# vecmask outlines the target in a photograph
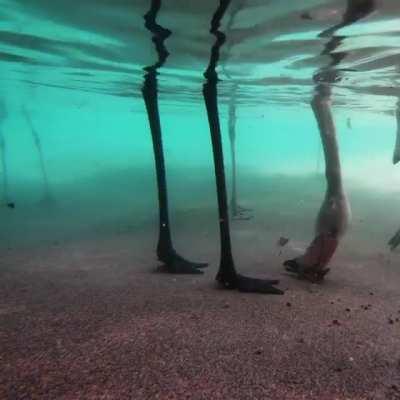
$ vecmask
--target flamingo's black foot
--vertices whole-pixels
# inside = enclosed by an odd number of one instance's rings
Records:
[[[289,272],[296,274],[299,279],[303,279],[313,283],[319,283],[323,281],[325,276],[330,270],[329,268],[314,267],[310,267],[304,268],[306,267],[300,265],[295,259],[291,259],[293,260],[288,260],[284,262],[285,269]]]
[[[240,275],[238,275],[237,289],[242,292],[252,293],[275,294],[283,294],[285,293],[281,290],[272,286],[280,282],[277,280],[265,280],[247,277]]]
[[[204,272],[200,269],[206,268],[208,265],[207,263],[203,263],[193,262],[187,260],[178,254],[173,250],[164,255],[159,255],[159,260],[163,263],[161,267],[161,271],[174,274],[201,274]]]
[[[394,251],[400,243],[400,230],[398,231],[397,231],[395,235],[392,237],[388,243],[388,244],[390,247],[391,251]]]
[[[225,277],[221,274],[218,274],[216,279],[222,287],[232,290],[235,289],[241,292],[251,293],[272,294],[277,294],[281,295],[285,293],[281,290],[273,286],[279,283],[279,280],[265,279],[260,279],[252,278],[237,274],[232,274]]]

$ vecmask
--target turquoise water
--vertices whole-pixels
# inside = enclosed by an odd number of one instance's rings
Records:
[[[67,1],[33,0],[0,0],[0,31],[1,133],[3,142],[1,179],[3,183],[1,194],[2,246],[18,245],[60,237],[72,238],[79,233],[96,236],[99,224],[110,235],[121,225],[128,227],[140,220],[144,226],[154,227],[157,219],[157,200],[151,137],[141,90],[144,79],[144,69],[158,59],[143,17],[150,5],[147,1],[89,1],[73,6]],[[237,87],[234,101],[237,115],[236,132],[238,188],[239,202],[255,210],[253,222],[249,222],[248,229],[267,211],[276,218],[283,212],[276,227],[291,223],[283,213],[308,215],[301,225],[309,240],[324,189],[324,158],[317,125],[310,104],[315,88],[314,74],[330,62],[330,54],[321,55],[328,40],[318,34],[340,22],[346,9],[346,1],[265,2],[250,1],[232,1],[222,21],[221,29],[227,36],[217,68],[219,76],[218,97],[229,197],[231,186],[231,165],[228,129],[228,110],[233,86]],[[392,162],[397,126],[395,114],[398,100],[399,59],[397,1],[381,1],[368,16],[333,32],[344,39],[332,53],[347,52],[337,68],[343,70],[340,81],[332,82],[332,108],[337,131],[343,177],[356,219],[361,208],[376,222],[361,231],[368,237],[379,231],[378,247],[383,249],[400,224],[400,213],[395,205],[399,197],[400,171]],[[163,2],[156,21],[173,32],[165,42],[170,56],[158,71],[159,101],[172,214],[194,209],[209,210],[216,217],[217,207],[209,126],[201,91],[214,39],[209,30],[216,3],[211,1],[193,2],[172,0]],[[313,206],[306,206],[308,189],[312,192]],[[286,189],[281,192],[276,190],[277,181]],[[282,233],[277,227],[273,233],[277,238]],[[279,194],[284,200],[271,201]]]
[[[400,247],[400,2],[393,0],[0,0],[0,398],[81,399],[345,399],[399,399]]]

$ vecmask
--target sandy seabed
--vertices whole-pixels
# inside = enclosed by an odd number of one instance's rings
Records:
[[[139,223],[117,229],[112,234],[84,235],[66,240],[57,239],[18,246],[8,245],[2,252],[0,283],[0,399],[7,399],[294,399],[400,399],[400,273],[398,269],[399,253],[389,253],[383,242],[383,229],[374,231],[382,219],[377,206],[365,230],[365,218],[372,203],[364,210],[359,206],[353,220],[352,232],[342,244],[332,263],[332,272],[323,285],[314,285],[286,276],[281,266],[283,260],[305,247],[311,237],[310,226],[315,215],[315,207],[290,215],[273,210],[250,221],[235,221],[232,227],[236,262],[240,271],[253,276],[280,278],[285,296],[252,295],[218,289],[214,282],[219,253],[215,210],[187,209],[174,215],[176,246],[186,257],[209,261],[210,266],[203,276],[174,276],[154,272],[157,265],[154,254],[156,236],[155,223],[149,225]],[[290,236],[289,244],[280,249],[276,244],[280,235]]]

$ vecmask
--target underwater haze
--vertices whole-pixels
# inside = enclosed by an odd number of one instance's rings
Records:
[[[83,0],[0,0],[0,293],[0,315],[6,331],[0,338],[6,351],[1,358],[9,364],[0,385],[1,398],[117,398],[179,398],[189,392],[193,399],[336,398],[397,398],[400,392],[399,358],[400,210],[400,9],[399,0]],[[334,245],[329,274],[321,285],[291,276],[282,264],[289,259],[300,260],[318,234],[324,201],[331,195],[332,175],[339,180],[339,217],[334,222]],[[241,274],[279,279],[284,296],[257,296],[214,290],[214,277],[224,255],[225,228],[231,233],[234,263]],[[169,274],[152,274],[160,263],[168,264],[159,252],[164,227],[170,228],[174,250],[187,259],[210,263],[203,275]],[[179,352],[193,355],[204,369],[210,360],[224,364],[214,381],[178,357]],[[163,221],[161,156],[155,151],[157,131],[161,137],[166,176],[169,221]],[[115,353],[118,361],[122,347],[126,363],[121,376],[103,359]],[[244,350],[233,361],[225,348],[226,332],[234,334],[230,347]],[[224,170],[218,170],[218,130],[213,123],[219,118]],[[96,332],[107,341],[111,354],[97,354]],[[223,188],[220,171],[224,172],[230,226],[225,226]],[[76,369],[70,381],[57,384],[57,370]],[[92,371],[93,381],[78,382],[97,361],[102,372]],[[200,351],[189,337],[201,330]],[[173,331],[179,339],[154,346]],[[354,309],[366,311],[343,322]],[[163,356],[152,360],[153,345]],[[139,338],[134,351],[128,337]],[[266,361],[258,367],[260,347]],[[240,379],[244,377],[255,385],[250,389]],[[266,348],[280,350],[280,360]],[[294,383],[299,368],[304,379]],[[92,358],[81,363],[78,353]],[[63,329],[53,324],[56,314]],[[170,362],[170,376],[162,369]],[[295,317],[286,314],[298,306]],[[232,288],[218,275],[222,286]],[[130,364],[142,375],[133,375]],[[37,327],[34,317],[45,321]],[[336,163],[331,176],[329,162]],[[46,355],[36,364],[37,354]]]
[[[145,66],[152,64],[157,56],[142,17],[148,9],[148,1],[85,1],[71,8],[70,2],[39,0],[28,1],[1,0],[0,50],[2,165],[2,247],[12,236],[12,232],[18,229],[15,239],[21,244],[33,228],[33,237],[38,240],[45,232],[28,226],[40,211],[36,208],[44,196],[51,196],[54,206],[68,207],[68,224],[78,228],[86,217],[99,223],[144,220],[151,221],[156,203],[151,138],[141,91]],[[227,135],[229,102],[234,88],[237,119],[238,181],[244,180],[244,175],[264,179],[266,189],[268,176],[282,175],[281,179],[311,177],[310,185],[316,184],[314,177],[323,174],[323,155],[316,123],[309,105],[313,91],[313,74],[327,61],[328,55],[321,55],[326,39],[317,36],[321,31],[340,22],[346,1],[319,1],[300,2],[233,1],[223,21],[222,28],[227,36],[218,68],[220,81],[218,97],[223,138],[229,155]],[[345,71],[343,79],[333,85],[333,108],[338,133],[345,185],[349,190],[360,187],[377,195],[398,197],[399,172],[391,163],[397,128],[395,115],[398,99],[399,60],[397,2],[379,1],[376,10],[366,19],[342,28],[337,34],[346,38],[335,52],[349,52],[339,66]],[[213,39],[209,32],[209,24],[216,2],[164,1],[159,16],[160,23],[173,32],[165,44],[170,55],[159,73],[159,101],[171,195],[175,197],[175,186],[187,188],[169,203],[181,211],[186,207],[216,206],[213,190],[212,157],[206,111],[200,93]],[[243,201],[251,207],[268,200],[267,195],[260,199],[252,187],[242,193]],[[294,196],[287,190],[295,209],[303,199],[301,191]],[[397,219],[392,217],[387,234],[397,229]],[[400,222],[400,214],[395,206],[391,211]],[[15,210],[5,207],[8,202],[15,202]],[[65,225],[58,225],[54,234],[58,235]],[[323,180],[315,190],[323,193]],[[225,156],[226,167],[230,167],[230,158]],[[22,221],[17,218],[19,213],[24,214]]]

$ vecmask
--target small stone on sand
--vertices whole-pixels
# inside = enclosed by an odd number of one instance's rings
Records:
[[[284,246],[289,242],[289,238],[284,237],[280,237],[278,241],[278,245],[282,247]]]
[[[312,20],[312,18],[309,12],[305,12],[300,15],[302,19],[308,20]]]

